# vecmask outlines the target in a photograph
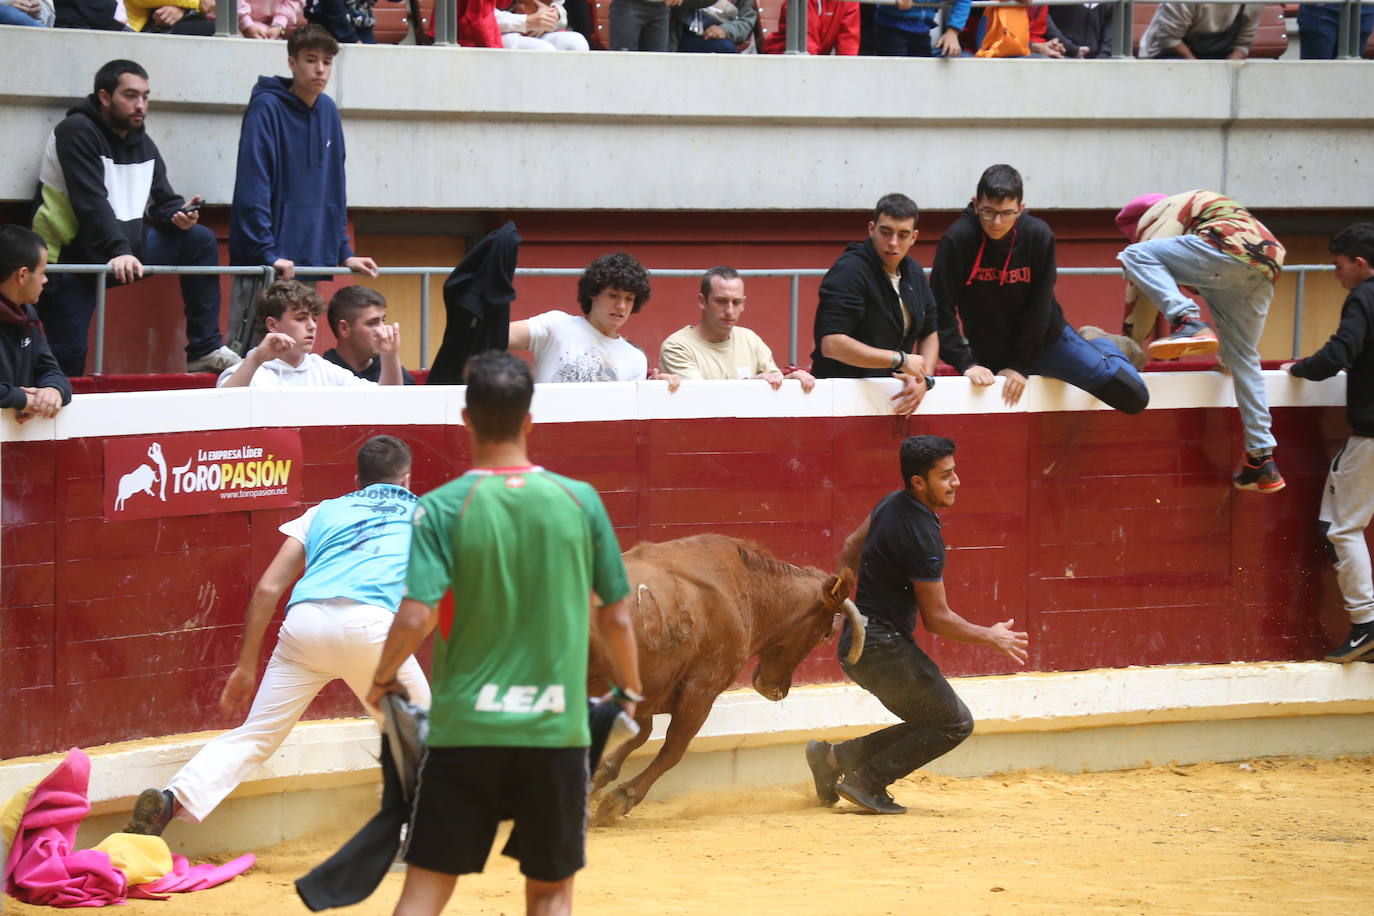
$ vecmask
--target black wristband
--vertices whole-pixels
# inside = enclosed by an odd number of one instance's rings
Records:
[[[935,387],[936,381],[935,376],[931,374],[926,374],[924,377],[928,391]]]

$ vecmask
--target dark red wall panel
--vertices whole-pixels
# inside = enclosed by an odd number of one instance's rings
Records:
[[[1315,657],[1346,627],[1339,596],[1314,523],[1328,457],[1346,435],[1341,408],[1274,410],[1287,489],[1273,497],[1238,493],[1228,486],[1240,439],[1234,409],[1151,411],[1133,418],[1109,412],[893,417],[660,420],[537,425],[530,445],[533,461],[598,486],[623,546],[710,531],[755,540],[786,561],[832,569],[845,537],[881,496],[900,485],[898,448],[905,435],[930,432],[955,438],[961,487],[956,505],[942,516],[949,552],[945,583],[952,608],[979,624],[1011,619],[1031,634],[1031,670]],[[0,544],[0,701],[25,713],[0,732],[0,757],[233,725],[218,712],[218,693],[237,656],[243,614],[254,584],[282,544],[278,527],[300,508],[111,523],[102,518],[102,439],[3,445],[5,527]],[[379,431],[402,436],[415,452],[414,487],[424,493],[465,469],[471,452],[460,426],[304,428],[307,502],[335,496],[354,487],[353,451]],[[950,675],[1000,674],[1019,669],[1008,658],[920,633],[920,641]],[[797,670],[798,684],[840,679],[832,644],[819,647]],[[310,707],[308,717],[358,714],[358,702],[342,684],[334,684]]]

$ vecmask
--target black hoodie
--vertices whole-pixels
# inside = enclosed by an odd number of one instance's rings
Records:
[[[1354,434],[1363,437],[1374,437],[1374,279],[1366,279],[1350,292],[1343,305],[1338,329],[1320,351],[1295,363],[1290,370],[1293,376],[1314,380],[1329,378],[1342,369],[1347,370],[1347,418]]]
[[[22,322],[7,320],[0,322],[0,407],[21,410],[27,405],[27,396],[22,387],[44,388],[51,387],[59,391],[64,405],[70,403],[72,394],[70,384],[52,354],[34,309],[30,304],[19,307],[10,305],[6,310],[7,314],[20,313],[28,320]]]
[[[908,256],[899,265],[901,297],[911,315],[910,329],[903,333],[903,319],[896,292],[870,239],[849,244],[822,280],[814,323],[814,351],[812,355],[812,374],[817,378],[891,377],[890,369],[855,367],[821,355],[821,339],[830,334],[843,334],[875,348],[911,353],[915,344],[937,330],[935,303],[921,264]]]
[[[105,263],[117,256],[131,254],[141,257],[144,219],[169,227],[172,215],[186,202],[171,189],[159,150],[143,129],[131,130],[122,138],[107,126],[101,118],[98,100],[93,94],[68,111],[68,116],[53,129],[40,168],[40,185],[33,228],[47,243],[51,261],[66,263]]]
[[[986,236],[971,203],[939,241],[931,282],[939,310],[941,358],[961,373],[976,364],[997,372],[1009,367],[1027,377],[1034,372],[1044,346],[1060,337],[1066,322],[1054,295],[1056,270],[1053,234],[1045,222],[1023,211],[1010,233],[997,241]]]

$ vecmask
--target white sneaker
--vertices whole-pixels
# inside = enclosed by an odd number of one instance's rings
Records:
[[[225,369],[238,365],[242,361],[242,357],[226,346],[222,346],[188,363],[187,373],[210,372],[221,372]]]

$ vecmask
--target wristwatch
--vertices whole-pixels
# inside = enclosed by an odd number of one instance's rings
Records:
[[[932,374],[927,374],[924,376],[928,391],[934,388],[936,383],[936,377]]]

